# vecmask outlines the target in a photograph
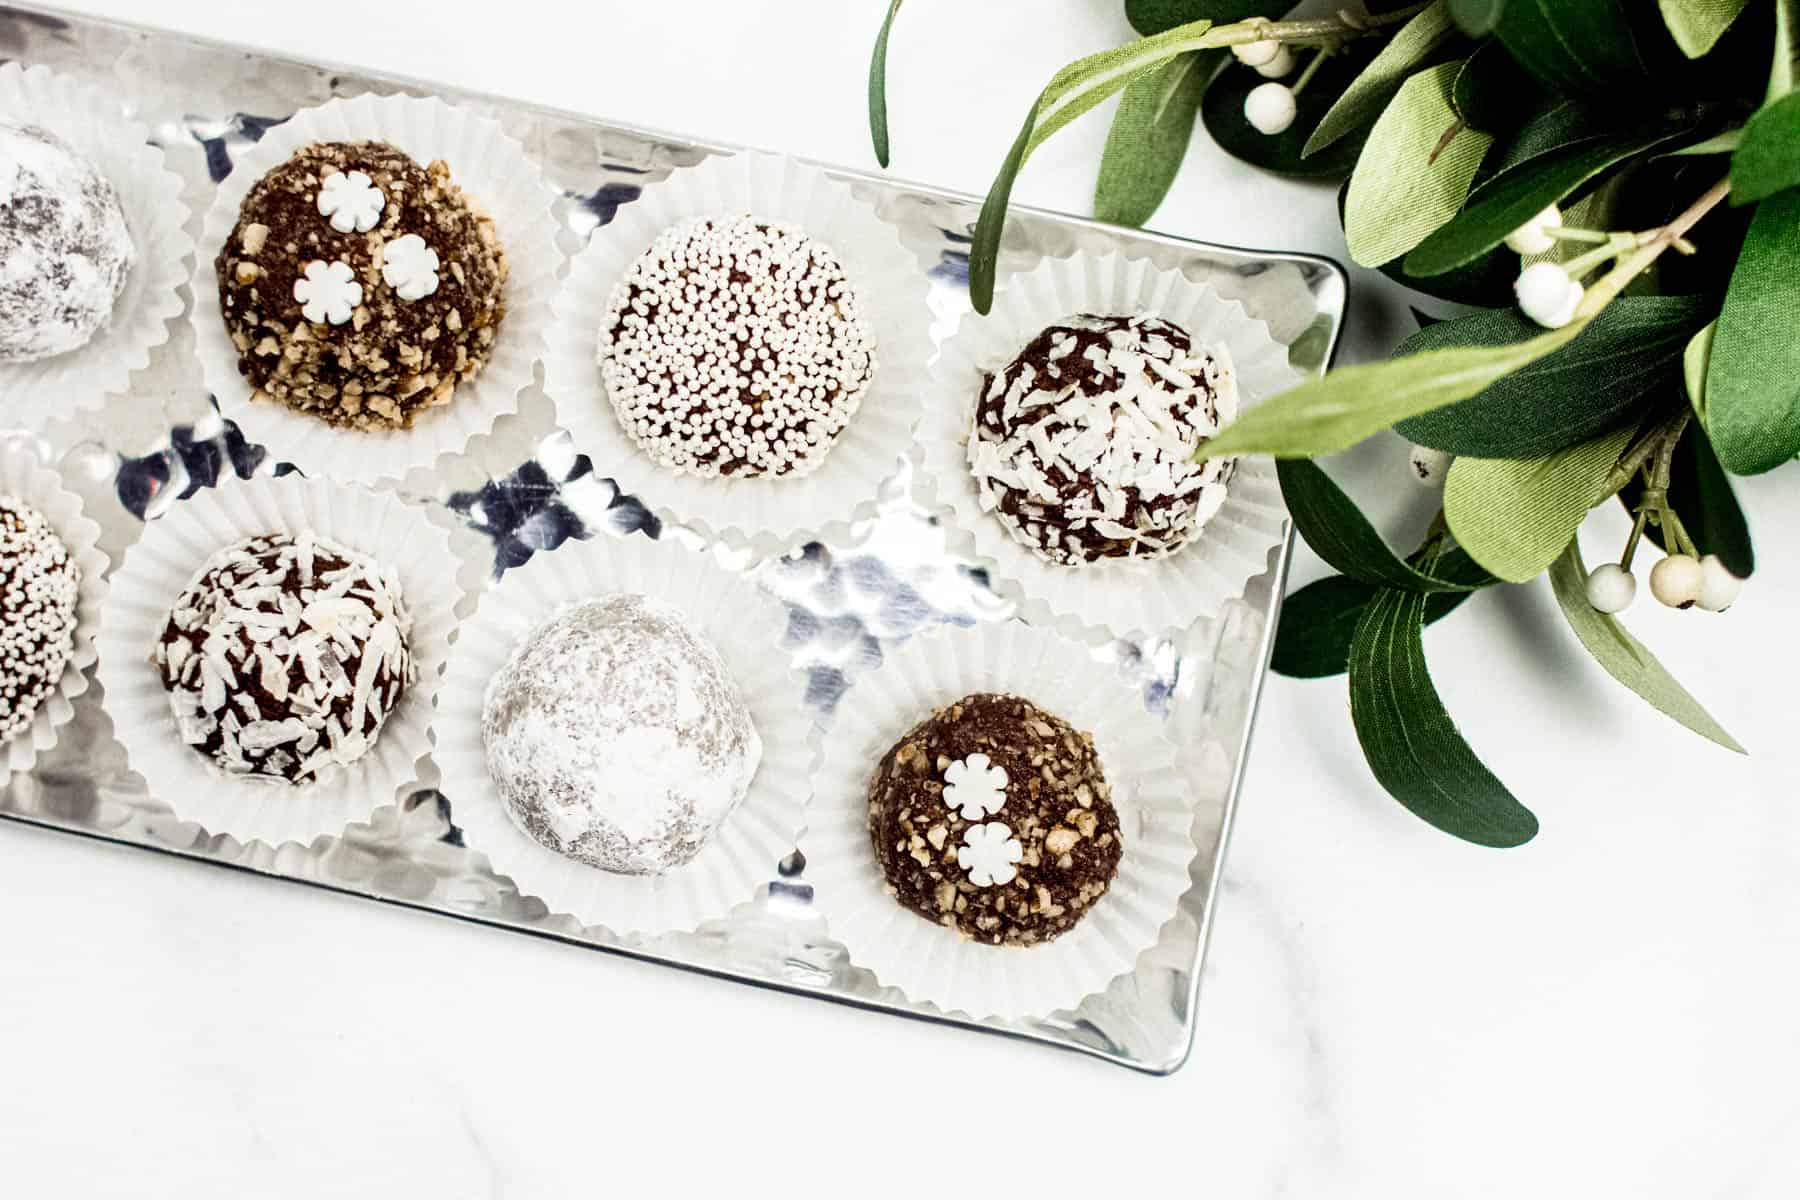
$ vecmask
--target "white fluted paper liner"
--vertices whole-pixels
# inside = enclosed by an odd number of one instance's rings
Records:
[[[910,448],[926,390],[931,349],[926,273],[895,231],[846,186],[813,167],[776,155],[747,151],[708,159],[652,185],[594,233],[587,247],[576,257],[557,299],[545,382],[561,423],[601,475],[609,476],[665,519],[693,526],[706,534],[765,553],[780,553],[842,527],[872,511],[881,484],[894,475]],[[676,474],[649,459],[620,425],[602,380],[598,359],[599,336],[613,289],[662,231],[685,220],[741,214],[792,223],[834,250],[875,329],[877,367],[859,408],[817,470],[798,478],[706,478]]]
[[[538,896],[555,912],[625,935],[688,931],[752,898],[796,845],[806,794],[811,723],[804,706],[804,681],[782,651],[786,617],[780,605],[744,577],[725,571],[702,553],[636,534],[623,538],[602,535],[543,553],[503,577],[460,631],[435,722],[435,760],[467,847],[487,855],[495,871],[512,878],[522,893]],[[570,604],[617,592],[643,594],[673,605],[717,648],[740,692],[763,743],[763,756],[747,794],[692,861],[656,877],[614,874],[565,857],[539,844],[513,823],[487,771],[480,716],[488,683],[528,632]]]
[[[460,452],[470,439],[488,433],[500,417],[517,411],[520,393],[534,382],[535,365],[543,353],[561,255],[556,246],[551,192],[521,146],[492,121],[434,99],[369,94],[302,111],[239,155],[207,214],[192,277],[197,354],[206,384],[222,410],[249,438],[310,474],[363,483],[398,478],[445,455]],[[396,146],[423,165],[440,158],[448,164],[453,182],[492,219],[509,261],[505,317],[487,363],[475,377],[458,383],[450,404],[421,413],[410,430],[376,431],[337,427],[275,401],[253,399],[254,390],[238,370],[238,355],[224,325],[214,260],[235,225],[244,196],[260,178],[309,142],[379,140]]]
[[[1267,567],[1268,551],[1282,541],[1286,514],[1272,460],[1260,456],[1238,459],[1224,502],[1192,542],[1167,558],[1151,560],[1110,560],[1078,568],[1045,562],[1015,538],[996,516],[984,511],[965,453],[984,373],[1002,368],[1045,328],[1076,314],[1131,315],[1148,312],[1186,329],[1195,348],[1225,348],[1234,371],[1241,411],[1301,383],[1301,375],[1288,365],[1287,352],[1238,302],[1223,299],[1207,284],[1194,282],[1181,273],[1118,254],[1051,259],[1007,281],[987,317],[969,313],[945,345],[933,371],[933,389],[919,437],[923,468],[917,476],[920,497],[945,513],[989,569],[996,589],[1027,604],[1025,616],[1047,616],[1061,627],[1117,637],[1163,636],[1215,615]]]
[[[1189,885],[1189,865],[1194,856],[1190,781],[1183,757],[1136,694],[1121,682],[1100,678],[1106,671],[1083,646],[1041,629],[1008,621],[925,633],[888,652],[882,666],[852,683],[822,740],[801,848],[809,881],[831,937],[846,944],[851,960],[912,999],[975,1018],[1034,1016],[1073,1007],[1133,969],[1141,952],[1153,947]],[[1052,942],[1028,948],[979,944],[905,909],[887,893],[866,826],[868,784],[882,757],[904,734],[938,707],[979,691],[1018,694],[1092,735],[1119,814],[1124,847],[1114,884],[1077,925]]]
[[[73,701],[88,690],[87,668],[95,663],[110,561],[99,547],[102,531],[96,522],[84,515],[81,497],[64,486],[61,477],[20,444],[0,442],[0,496],[14,496],[40,513],[63,542],[81,575],[77,604],[77,621],[72,654],[56,689],[39,704],[31,725],[0,744],[0,789],[6,786],[12,775],[30,771],[38,755],[54,747],[59,731],[74,718]]]
[[[162,149],[148,144],[149,128],[124,116],[124,102],[101,89],[41,66],[24,69],[17,63],[0,64],[0,120],[46,127],[88,158],[115,188],[134,244],[135,260],[106,326],[80,349],[34,362],[0,364],[0,426],[15,424],[38,431],[49,421],[100,406],[107,395],[125,391],[132,371],[148,366],[151,350],[169,339],[169,322],[183,310],[178,288],[187,278],[186,260],[194,245],[184,228],[187,217],[181,178],[166,165]]]
[[[177,816],[246,842],[305,844],[367,818],[418,777],[417,763],[430,751],[429,726],[462,594],[449,537],[416,508],[394,496],[351,485],[292,475],[221,483],[173,506],[167,514],[150,522],[115,574],[98,651],[105,703],[133,770],[145,777],[151,794],[170,804]],[[309,530],[374,558],[396,576],[413,623],[408,640],[417,674],[364,757],[302,786],[229,774],[182,741],[152,653],[175,601],[216,550],[272,532],[295,535]]]

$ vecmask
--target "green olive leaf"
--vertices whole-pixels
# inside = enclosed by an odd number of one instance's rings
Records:
[[[1386,362],[1341,368],[1246,411],[1207,444],[1207,453],[1214,458],[1261,452],[1284,458],[1313,457],[1343,449],[1402,420],[1465,400],[1573,340],[1585,326],[1584,318],[1560,329],[1547,330],[1529,340],[1505,345],[1436,350]]]
[[[1450,13],[1454,22],[1466,34],[1473,36],[1482,36],[1493,32],[1499,22],[1503,8],[1503,0],[1450,0]]]
[[[1201,20],[1211,21],[1215,25],[1233,23],[1255,17],[1276,18],[1293,6],[1288,0],[1124,0],[1127,19],[1138,33],[1145,35],[1159,34],[1179,26]]]
[[[1452,88],[1452,102],[1459,116],[1471,127],[1498,136],[1509,135],[1530,117],[1530,109],[1520,103],[1521,95],[1529,94],[1535,85],[1496,39],[1488,39],[1477,46],[1459,70]]]
[[[1668,672],[1645,646],[1634,638],[1615,617],[1596,611],[1587,601],[1585,591],[1586,569],[1573,537],[1549,570],[1554,594],[1569,625],[1595,660],[1614,678],[1663,713],[1714,743],[1741,754],[1747,753]]]
[[[1748,0],[1659,0],[1659,5],[1665,24],[1674,40],[1688,58],[1698,58],[1709,52],[1747,5]]]
[[[1641,409],[1642,397],[1673,374],[1690,337],[1712,315],[1709,301],[1699,296],[1622,296],[1601,310],[1578,339],[1498,380],[1474,397],[1401,422],[1397,431],[1413,441],[1455,454],[1489,458],[1531,458],[1558,451],[1633,418]],[[1539,328],[1512,308],[1480,313],[1434,325],[1409,337],[1395,352],[1400,357],[1467,346],[1490,346],[1527,341],[1541,334]]]
[[[1348,660],[1349,692],[1353,722],[1371,772],[1387,792],[1421,819],[1458,838],[1487,847],[1513,847],[1528,841],[1537,833],[1538,821],[1476,757],[1451,719],[1432,683],[1423,653],[1422,633],[1428,597],[1417,593],[1382,588],[1365,609],[1355,631]]]
[[[1211,75],[1225,52],[1211,51],[1186,54],[1142,76],[1125,89],[1108,136],[1096,185],[1094,208],[1097,219],[1130,226],[1143,225],[1162,203],[1186,156],[1201,100]]]
[[[1346,196],[1345,225],[1349,254],[1359,265],[1378,266],[1406,253],[1456,214],[1466,198],[1474,175],[1492,140],[1490,135],[1465,127],[1450,102],[1450,90],[1460,63],[1448,63],[1419,72],[1408,79],[1375,123],[1354,170]]]
[[[1381,588],[1343,575],[1334,575],[1318,580],[1289,595],[1283,602],[1271,660],[1271,670],[1290,678],[1322,678],[1342,674],[1347,670],[1352,642],[1364,611]],[[1427,596],[1424,618],[1427,627],[1456,610],[1473,592],[1437,592]]]
[[[1590,510],[1617,487],[1609,482],[1613,468],[1630,441],[1634,430],[1626,428],[1537,459],[1505,459],[1455,458],[1447,477],[1444,502],[1445,516],[1458,543],[1476,562],[1502,580],[1518,583],[1533,579],[1555,559]]]
[[[1631,136],[1605,139],[1541,155],[1495,177],[1471,194],[1468,205],[1406,255],[1405,266],[1409,273],[1422,276],[1436,275],[1471,262],[1504,243],[1505,238],[1546,207],[1561,202],[1588,180],[1673,138],[1692,126],[1685,123],[1673,127],[1664,123]]]
[[[1700,422],[1705,425],[1707,418],[1705,396],[1705,380],[1710,365],[1711,351],[1717,325],[1716,319],[1693,335],[1683,353],[1683,377],[1685,392]]]
[[[1800,92],[1791,92],[1757,111],[1743,130],[1742,142],[1731,158],[1731,202],[1735,205],[1753,203],[1800,185]]]
[[[1800,190],[1792,190],[1762,201],[1755,210],[1736,263],[1713,338],[1703,391],[1707,431],[1723,465],[1734,474],[1755,474],[1775,468],[1800,454],[1800,337],[1796,336],[1796,315],[1800,307]]]
[[[1660,57],[1648,34],[1655,33],[1668,40],[1657,21],[1634,18],[1633,8],[1644,0],[1506,0],[1494,31],[1516,60],[1545,85],[1559,92],[1617,102],[1620,87],[1645,89],[1654,82]]]
[[[1308,138],[1302,155],[1313,155],[1345,135],[1375,119],[1413,71],[1430,60],[1434,53],[1456,34],[1448,12],[1448,0],[1437,0],[1409,21],[1392,36],[1367,68],[1345,89]]]
[[[1800,52],[1800,45],[1795,42],[1800,30],[1796,25],[1794,0],[1774,0],[1774,19],[1773,58],[1765,103],[1771,103],[1794,91],[1796,57]]]
[[[903,0],[891,0],[872,53],[868,83],[869,120],[876,159],[882,168],[888,167],[890,160],[890,149],[886,86],[888,47],[891,30]]]
[[[1493,582],[1491,578],[1478,574],[1472,579],[1449,579],[1421,570],[1396,556],[1355,505],[1316,463],[1300,459],[1277,463],[1283,497],[1298,532],[1324,561],[1349,577],[1369,584],[1422,592],[1468,591]]]
[[[1086,57],[1059,70],[1036,99],[984,200],[970,248],[969,283],[971,302],[978,313],[991,311],[1006,213],[1017,176],[1028,156],[1042,141],[1146,74],[1189,52],[1215,48],[1206,38],[1211,22],[1198,21]]]

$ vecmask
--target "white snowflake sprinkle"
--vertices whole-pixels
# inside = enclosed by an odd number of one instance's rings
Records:
[[[1016,865],[1023,857],[1023,845],[1013,836],[1010,827],[1001,821],[969,827],[964,833],[963,845],[957,849],[957,864],[965,871],[970,882],[979,887],[1003,885],[1011,882],[1017,875]]]
[[[353,310],[363,301],[363,290],[349,264],[339,261],[328,263],[316,260],[306,265],[304,277],[294,282],[294,298],[303,305],[303,315],[308,322],[317,323],[343,324],[350,320]]]
[[[1001,811],[1006,802],[1006,788],[1009,781],[1006,769],[993,764],[987,754],[978,752],[950,764],[944,773],[945,786],[942,798],[950,808],[959,810],[965,820],[977,821]]]
[[[328,218],[332,228],[342,233],[367,232],[375,228],[385,206],[385,196],[366,173],[361,171],[340,172],[324,177],[317,200],[318,213]]]
[[[384,282],[394,289],[401,300],[409,302],[417,301],[435,293],[440,281],[438,270],[440,264],[438,254],[417,234],[406,234],[388,243],[384,248],[382,274]]]

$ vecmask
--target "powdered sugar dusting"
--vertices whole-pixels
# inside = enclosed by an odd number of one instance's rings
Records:
[[[626,874],[657,874],[690,861],[746,794],[761,760],[762,745],[747,708],[718,653],[671,605],[636,594],[614,594],[569,607],[528,634],[488,685],[481,718],[488,768],[510,817],[534,840],[554,851],[601,869]]]
[[[40,127],[0,124],[0,363],[33,361],[79,349],[107,324],[134,262],[135,250],[116,191],[89,161],[51,132]]]

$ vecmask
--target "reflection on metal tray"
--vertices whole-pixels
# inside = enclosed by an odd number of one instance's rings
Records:
[[[430,779],[364,824],[306,846],[242,845],[175,818],[127,767],[93,688],[55,750],[0,794],[0,816],[290,879],[750,982],[1077,1049],[1144,1071],[1167,1072],[1182,1064],[1192,1040],[1198,977],[1224,847],[1287,561],[1284,548],[1240,600],[1182,644],[1116,642],[1093,653],[1140,689],[1149,718],[1173,721],[1173,735],[1200,746],[1192,888],[1136,971],[1071,1010],[1028,1021],[970,1021],[884,990],[823,932],[797,855],[772,868],[765,893],[694,933],[630,940],[553,915],[464,846],[455,822],[455,782]],[[273,57],[167,34],[36,9],[0,5],[0,56],[98,79],[125,96],[184,178],[195,236],[214,181],[228,172],[235,152],[299,108],[366,91],[435,93],[493,115],[540,161],[558,199],[559,239],[567,252],[668,170],[732,148],[633,129],[512,102]],[[888,487],[877,516],[783,560],[744,566],[788,607],[787,649],[810,678],[807,700],[823,727],[859,672],[880,661],[883,646],[937,623],[1016,619],[976,565],[957,556],[901,478]],[[184,323],[122,398],[36,438],[1,427],[57,460],[106,532],[102,544],[115,561],[148,519],[222,475],[280,472],[279,449],[250,445],[216,412],[202,387]],[[492,577],[569,538],[635,531],[693,540],[692,532],[660,523],[556,432],[547,398],[532,390],[520,410],[462,455],[399,485],[458,533],[473,578]],[[1008,223],[1002,272],[1075,251],[1120,249],[1205,279],[1268,324],[1300,370],[1320,371],[1335,349],[1346,295],[1343,271],[1326,259],[1209,246],[1021,208]],[[855,171],[831,169],[896,225],[932,280],[933,335],[942,337],[965,309],[966,253],[978,200]]]

